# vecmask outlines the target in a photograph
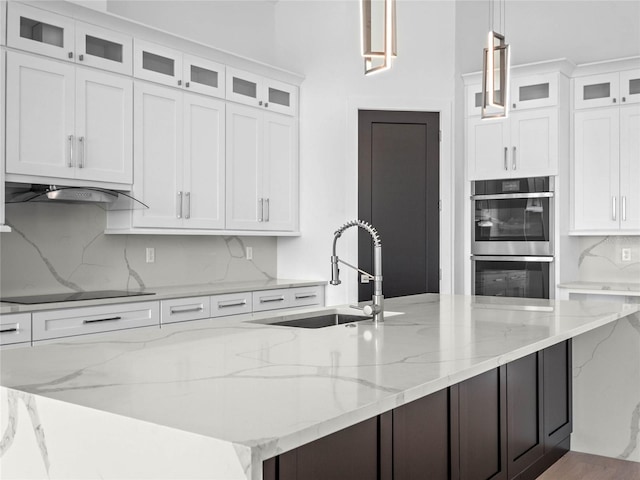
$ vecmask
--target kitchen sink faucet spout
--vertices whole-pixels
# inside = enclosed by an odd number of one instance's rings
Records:
[[[338,263],[341,263],[361,273],[367,279],[374,281],[374,290],[371,305],[366,305],[363,310],[366,315],[373,315],[374,323],[384,322],[382,283],[382,246],[380,236],[376,229],[368,223],[361,220],[353,220],[346,223],[342,226],[334,233],[333,248],[331,259],[332,269],[331,285],[337,285],[341,284],[339,277],[339,270]],[[344,261],[338,257],[336,251],[337,241],[345,230],[354,226],[360,227],[365,230],[371,235],[373,244],[374,254],[374,273],[372,275],[364,271],[359,268]]]

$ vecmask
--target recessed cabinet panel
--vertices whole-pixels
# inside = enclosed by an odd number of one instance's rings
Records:
[[[271,111],[288,115],[297,115],[297,98],[298,98],[296,86],[269,79],[264,79],[264,86],[265,92],[263,95],[265,99],[265,107]]]
[[[621,104],[632,103],[640,103],[640,70],[630,70],[626,71],[620,72],[620,86]]]
[[[178,51],[153,43],[135,39],[134,44],[134,64],[133,71],[135,77],[175,87],[182,85],[182,53]]]
[[[0,316],[0,345],[21,344],[29,344],[32,338],[31,331],[31,313],[19,313],[17,314],[7,314]]]
[[[78,68],[76,74],[76,118],[77,156],[76,178],[99,181],[129,184],[133,183],[133,144],[132,140],[133,120],[133,84],[131,79],[91,69]]]
[[[128,75],[132,75],[132,37],[116,32],[92,25],[81,22],[76,22],[76,48],[77,62],[93,67],[107,70]]]
[[[230,68],[226,68],[226,98],[233,101],[256,107],[261,106],[259,103],[259,86],[261,82],[261,77],[252,73]]]
[[[513,77],[511,83],[511,108],[515,111],[526,109],[555,106],[558,102],[558,95],[559,73],[552,73],[543,75],[533,75],[521,77]]]
[[[509,158],[510,167],[513,176],[520,177],[536,176],[541,174],[546,175],[557,175],[558,156],[558,136],[551,132],[558,132],[558,113],[556,108],[546,108],[516,112],[513,112],[511,119],[511,150]]]
[[[75,74],[73,65],[14,52],[7,52],[7,91],[6,116],[12,120],[6,123],[6,172],[10,173],[56,177],[73,177],[75,164],[74,151],[75,144],[74,121]]]
[[[225,66],[221,64],[213,62],[209,60],[194,56],[185,54],[183,57],[184,70],[183,77],[185,88],[191,91],[221,98],[225,98]]]
[[[510,140],[509,123],[505,120],[484,120],[479,117],[472,117],[467,120],[467,162],[469,179],[505,178],[510,176],[510,154],[509,150]]]
[[[74,61],[74,23],[73,19],[59,15],[40,9],[14,2],[8,2],[7,33],[7,44],[11,47],[57,58]]]
[[[619,94],[619,74],[617,72],[605,74],[588,76],[575,78],[574,83],[574,105],[576,109],[609,106],[618,104]]]

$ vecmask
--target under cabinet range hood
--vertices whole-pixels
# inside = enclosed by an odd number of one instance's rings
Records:
[[[35,184],[31,185],[17,184],[6,184],[5,204],[44,202],[48,203],[91,204],[97,205],[106,210],[123,210],[146,209],[150,207],[126,193],[109,189],[94,187],[81,187],[46,185]]]

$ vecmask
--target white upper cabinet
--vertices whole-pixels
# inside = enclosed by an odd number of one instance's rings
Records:
[[[226,98],[229,100],[251,106],[283,114],[297,116],[298,87],[248,72],[231,68],[227,68],[226,83]]]
[[[134,195],[148,205],[149,209],[134,211],[133,216],[133,227],[144,227],[184,229],[224,229],[225,129],[225,106],[223,101],[142,82],[135,82],[135,108],[138,113],[135,118],[135,176]]]
[[[640,102],[640,69],[633,69],[620,72],[605,73],[600,74],[574,78],[574,103],[576,109],[610,106]]]
[[[184,54],[180,51],[171,49],[167,47],[153,43],[136,39],[134,55],[134,76],[138,78],[203,94],[220,98],[225,98],[225,66],[207,59],[192,55]]]
[[[226,228],[232,230],[292,231],[297,228],[298,202],[298,191],[297,128],[295,120],[288,116],[262,111],[244,106],[229,104],[227,108],[227,211]]]
[[[620,228],[623,232],[632,231],[640,234],[640,105],[630,105],[620,107],[620,193],[621,197]]]
[[[93,67],[129,75],[132,71],[131,57],[132,53],[132,37],[127,35],[73,19],[31,6],[9,1],[7,25],[7,43],[10,47],[73,62],[77,62]]]
[[[132,80],[101,71],[79,68],[65,63],[15,52],[7,52],[7,118],[11,119],[7,124],[7,148],[6,173],[61,179],[80,179],[130,185],[132,180]]]

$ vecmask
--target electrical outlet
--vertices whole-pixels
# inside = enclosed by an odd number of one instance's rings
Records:
[[[623,262],[630,262],[631,260],[631,249],[629,248],[622,248],[621,253],[621,258]]]
[[[155,248],[151,247],[147,247],[146,250],[146,263],[155,263]]]
[[[248,260],[252,260],[253,258],[253,251],[252,247],[246,247],[246,259]]]

